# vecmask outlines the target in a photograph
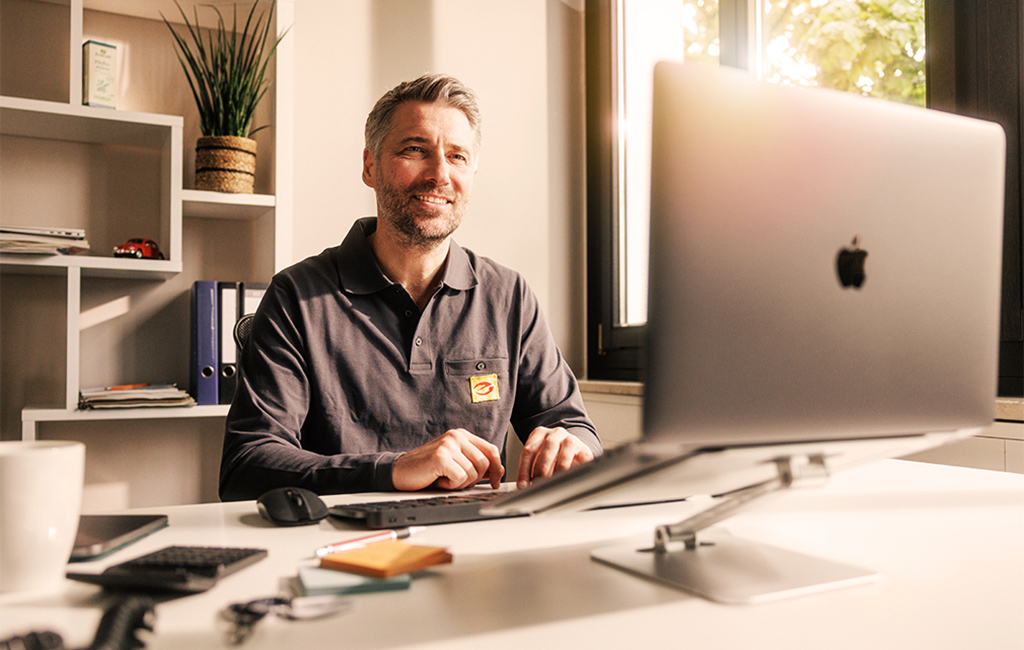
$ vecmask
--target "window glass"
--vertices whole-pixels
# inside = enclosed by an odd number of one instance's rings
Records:
[[[793,85],[821,86],[925,106],[925,37],[924,0],[765,0],[761,5],[763,37],[759,48],[760,76],[768,81]]]
[[[619,43],[626,48],[620,51],[620,88],[618,165],[623,182],[620,188],[618,257],[620,261],[619,321],[622,326],[646,322],[650,175],[652,68],[658,60],[684,61],[687,6],[682,0],[645,0],[641,3],[622,0]]]

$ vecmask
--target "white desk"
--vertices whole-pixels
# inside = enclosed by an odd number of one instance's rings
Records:
[[[889,460],[838,474],[825,488],[781,494],[723,524],[732,534],[877,570],[882,578],[874,584],[757,606],[720,606],[590,561],[589,549],[629,535],[648,542],[652,526],[688,515],[687,505],[678,503],[532,518],[430,527],[415,542],[450,547],[456,562],[417,574],[409,591],[356,595],[351,613],[316,621],[263,620],[243,648],[526,648],[636,648],[653,646],[715,648],[929,648],[1024,648],[1024,475]],[[79,566],[97,569],[173,543],[266,547],[271,552],[265,560],[225,579],[209,592],[158,605],[155,635],[144,635],[148,649],[225,648],[217,611],[232,602],[275,593],[316,546],[357,536],[358,531],[327,519],[313,527],[271,528],[258,517],[252,502],[147,509],[169,514],[170,526],[102,561]],[[67,581],[64,593],[33,599],[5,595],[0,601],[0,639],[37,628],[60,632],[70,649],[90,644],[104,603],[96,587]],[[329,504],[354,497],[328,497]]]

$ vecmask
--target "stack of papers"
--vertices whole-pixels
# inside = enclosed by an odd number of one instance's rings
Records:
[[[173,384],[134,384],[136,385],[113,386],[84,389],[80,391],[79,409],[87,409],[154,407],[182,407],[195,406],[195,401],[190,395]]]
[[[85,240],[85,231],[80,229],[62,228],[48,228],[0,226],[0,252],[5,253],[34,254],[75,254],[87,252],[90,244]]]

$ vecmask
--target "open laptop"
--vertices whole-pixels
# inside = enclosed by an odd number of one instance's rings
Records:
[[[736,69],[660,62],[655,71],[654,92],[649,309],[643,440],[498,501],[488,511],[530,513],[738,490],[776,477],[779,457],[820,459],[829,472],[876,458],[901,456],[973,434],[995,418],[1005,144],[1002,128],[992,123],[830,90],[789,88],[763,83]]]
[[[834,91],[773,86],[731,69],[661,62],[654,76],[648,340],[643,440],[498,500],[484,512],[524,514],[699,495],[722,496],[708,509],[654,529],[653,545],[618,544],[590,552],[595,561],[720,602],[755,603],[873,581],[874,572],[707,530],[757,498],[789,487],[818,484],[836,470],[875,459],[901,456],[969,436],[993,421],[996,395],[1005,140],[999,125]]]

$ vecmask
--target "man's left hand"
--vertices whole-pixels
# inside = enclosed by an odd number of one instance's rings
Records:
[[[521,488],[526,486],[535,478],[547,477],[576,465],[591,461],[594,457],[592,452],[584,443],[561,427],[552,428],[538,427],[529,436],[520,457],[517,475],[517,486]]]

